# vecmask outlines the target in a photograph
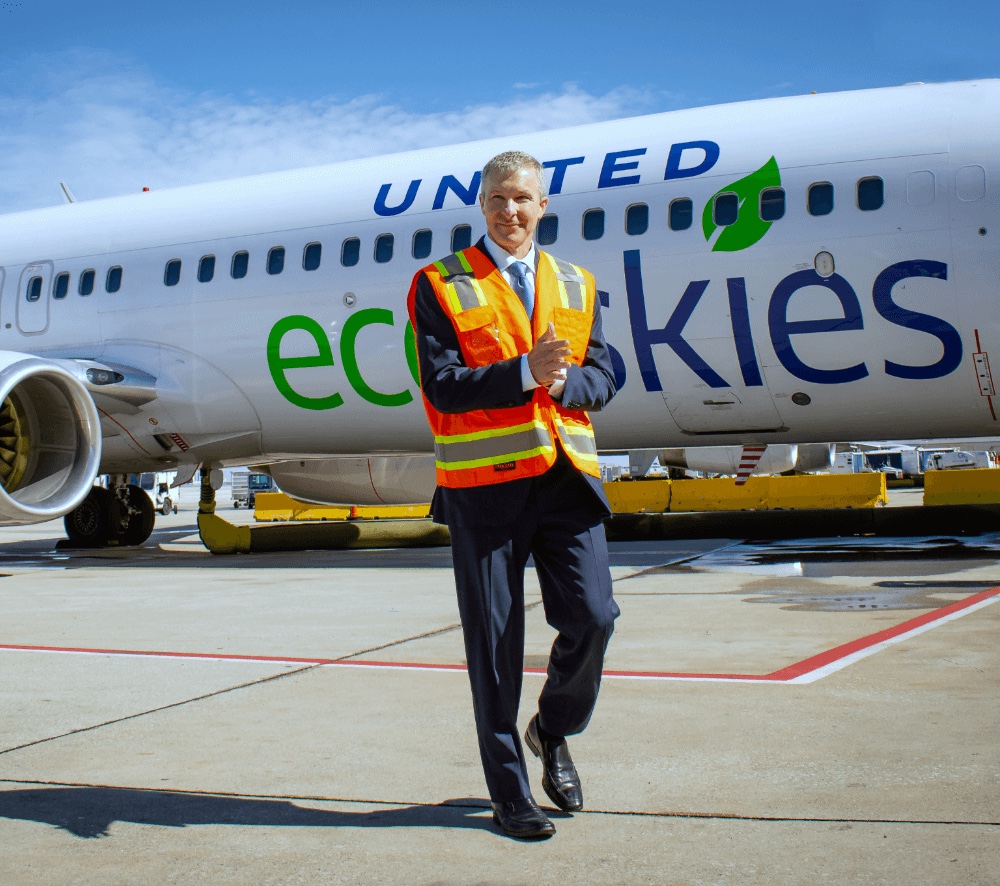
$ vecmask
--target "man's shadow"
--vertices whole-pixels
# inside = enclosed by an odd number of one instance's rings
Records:
[[[234,825],[378,828],[403,827],[428,827],[492,829],[491,817],[479,814],[490,808],[488,801],[474,798],[453,799],[437,805],[394,807],[362,812],[345,812],[301,807],[290,801],[177,793],[139,789],[82,787],[78,788],[37,788],[0,791],[0,818],[39,822],[63,829],[80,838],[96,838],[107,836],[112,823],[119,822],[175,827],[194,825]]]

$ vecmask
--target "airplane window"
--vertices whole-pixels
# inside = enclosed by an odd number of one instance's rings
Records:
[[[783,217],[785,213],[785,192],[783,188],[777,187],[775,188],[767,188],[762,191],[760,195],[760,200],[759,213],[761,220],[769,222],[777,220]]]
[[[715,197],[713,205],[713,221],[718,226],[729,226],[736,222],[738,216],[739,204],[739,198],[737,194],[733,193],[724,193]]]
[[[35,276],[29,280],[26,291],[26,300],[29,302],[36,302],[40,300],[42,288],[42,276]]]
[[[121,266],[115,266],[109,269],[106,280],[106,292],[111,293],[117,292],[121,289],[122,275],[123,271]]]
[[[204,283],[210,282],[214,278],[215,264],[215,255],[206,255],[200,259],[198,271],[198,281]]]
[[[669,206],[668,213],[668,225],[670,229],[675,231],[686,230],[691,227],[693,219],[693,204],[691,199],[687,198],[680,198],[672,201]]]
[[[413,236],[411,250],[413,258],[418,259],[428,258],[432,250],[432,231],[428,229],[422,229],[415,232]]]
[[[550,245],[556,242],[558,235],[558,215],[548,215],[542,217],[538,222],[536,234],[537,241],[539,245]]]
[[[807,198],[808,210],[811,215],[819,216],[828,214],[832,212],[834,204],[834,191],[832,183],[816,183],[809,186]]]
[[[376,263],[387,263],[392,259],[394,247],[394,236],[391,234],[383,234],[376,237],[374,255]]]
[[[93,269],[86,269],[81,275],[78,288],[80,296],[88,296],[92,294],[94,288],[96,273]]]
[[[304,250],[303,257],[303,268],[307,271],[313,271],[319,268],[321,261],[322,245],[318,241],[307,245]]]
[[[592,209],[585,212],[583,216],[583,225],[582,229],[584,239],[589,241],[599,239],[603,236],[605,223],[605,213],[603,209]]]
[[[857,181],[857,204],[859,209],[863,211],[872,211],[881,208],[884,203],[884,183],[881,177],[868,177]]]
[[[451,246],[453,253],[471,247],[472,239],[471,225],[459,225],[454,228],[451,239]]]
[[[274,247],[269,251],[267,261],[267,273],[270,275],[276,275],[281,273],[284,267],[285,251],[285,247]]]
[[[644,233],[648,228],[649,213],[647,204],[642,203],[630,205],[626,210],[625,223],[626,232],[631,235],[639,235]]]
[[[351,267],[358,264],[360,253],[360,239],[356,238],[349,238],[344,240],[342,245],[341,262],[343,266]]]
[[[166,263],[164,277],[164,284],[167,286],[174,286],[178,284],[180,279],[181,265],[181,260],[174,259]]]
[[[239,251],[233,255],[231,266],[231,276],[235,279],[240,279],[245,278],[248,272],[249,254],[247,251]]]
[[[55,278],[53,288],[53,299],[65,299],[68,293],[70,274],[65,272],[58,274]]]

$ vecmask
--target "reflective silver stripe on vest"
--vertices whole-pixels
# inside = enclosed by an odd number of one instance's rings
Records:
[[[481,306],[484,302],[480,298],[480,296],[471,278],[467,275],[453,277],[448,281],[448,285],[453,286],[462,311]]]
[[[586,310],[586,282],[578,268],[553,256],[550,256],[557,270],[556,278],[564,283],[567,295],[569,308],[581,311]]]
[[[445,283],[453,288],[462,312],[480,306],[485,303],[473,281],[474,273],[463,262],[463,256],[458,253],[454,253],[434,263]]]
[[[529,452],[540,447],[551,448],[552,444],[551,435],[546,427],[537,425],[530,428],[512,433],[495,432],[497,436],[492,436],[458,442],[442,442],[439,438],[435,443],[435,459],[441,464],[458,466],[458,463],[499,460],[501,458]]]
[[[592,433],[582,430],[573,430],[561,424],[558,427],[560,439],[564,447],[583,456],[597,457],[596,442]]]
[[[448,256],[434,263],[445,279],[461,275],[468,275],[470,272],[463,264],[459,255],[456,253]]]

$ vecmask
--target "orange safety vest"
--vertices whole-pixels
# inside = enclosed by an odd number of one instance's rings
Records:
[[[414,300],[418,275],[425,272],[443,310],[453,324],[467,366],[473,369],[526,354],[552,321],[559,337],[569,340],[573,363],[583,365],[590,340],[596,291],[594,279],[590,272],[540,251],[536,278],[533,329],[522,303],[490,259],[474,246],[426,266],[414,279],[409,298],[410,317],[415,327]],[[437,485],[454,488],[488,485],[540,475],[555,463],[558,445],[580,471],[600,477],[596,445],[590,419],[585,411],[569,409],[551,397],[546,387],[537,387],[528,403],[519,406],[450,414],[438,412],[424,396],[424,406],[434,437]]]

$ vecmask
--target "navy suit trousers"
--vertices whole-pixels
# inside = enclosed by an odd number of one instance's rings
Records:
[[[607,511],[589,484],[563,457],[546,474],[533,479],[524,511],[503,525],[471,525],[449,521],[457,590],[481,756],[490,797],[499,803],[531,795],[517,721],[522,683],[524,647],[524,572],[529,556],[533,556],[540,583],[546,622],[558,632],[551,650],[546,679],[538,703],[540,725],[548,733],[564,736],[581,732],[589,722],[598,696],[605,653],[619,610],[613,599],[606,540],[602,520]]]

